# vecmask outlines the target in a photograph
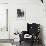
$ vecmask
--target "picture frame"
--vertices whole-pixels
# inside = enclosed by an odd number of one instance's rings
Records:
[[[17,9],[17,19],[20,20],[25,20],[26,19],[25,10],[26,9]]]

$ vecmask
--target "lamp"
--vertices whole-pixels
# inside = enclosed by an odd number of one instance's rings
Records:
[[[43,0],[40,1],[43,3]]]

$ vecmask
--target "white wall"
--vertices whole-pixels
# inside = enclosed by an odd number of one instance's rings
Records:
[[[8,3],[8,0],[0,0],[0,3]]]

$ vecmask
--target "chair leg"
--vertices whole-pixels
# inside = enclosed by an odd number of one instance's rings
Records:
[[[33,46],[34,42],[32,38],[31,45],[29,46]]]
[[[20,44],[21,46],[21,42],[20,40]]]
[[[33,42],[32,42],[30,46],[33,46]]]

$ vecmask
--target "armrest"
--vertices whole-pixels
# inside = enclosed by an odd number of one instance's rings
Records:
[[[20,35],[19,33],[20,40],[23,41],[24,39],[24,35],[27,34],[27,31],[22,31]]]
[[[23,36],[24,35],[28,33],[27,31],[22,31]]]

